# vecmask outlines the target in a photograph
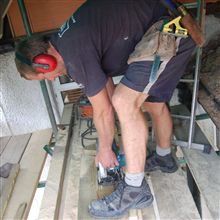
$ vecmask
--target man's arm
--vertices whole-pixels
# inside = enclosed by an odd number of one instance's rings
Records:
[[[118,162],[115,155],[112,150],[112,145],[114,134],[114,122],[115,124],[114,115],[114,111],[109,97],[107,88],[105,86],[99,93],[94,96],[90,97],[88,97],[92,105],[93,109],[93,117],[96,128],[98,133],[99,141],[99,148],[98,152],[96,156],[96,164],[101,163],[104,168],[113,167],[117,166]]]

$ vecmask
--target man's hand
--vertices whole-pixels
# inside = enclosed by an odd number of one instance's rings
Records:
[[[95,161],[96,165],[98,165],[99,161],[105,169],[107,168],[111,168],[119,165],[119,164],[116,157],[115,153],[110,149],[106,148],[103,149],[99,149],[99,151],[96,156]]]

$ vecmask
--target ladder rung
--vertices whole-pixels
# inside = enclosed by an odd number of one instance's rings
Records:
[[[194,79],[180,79],[180,82],[191,83],[195,82],[194,81]]]
[[[182,4],[188,9],[197,8],[198,6],[198,2],[193,2],[195,3],[188,3]]]
[[[180,119],[184,119],[189,120],[190,118],[190,116],[179,115],[175,114],[171,114],[172,117],[175,118]]]
[[[195,120],[200,120],[209,119],[210,118],[208,114],[206,113],[198,115],[195,116]],[[175,114],[171,114],[171,115],[173,118],[182,119],[186,119],[187,120],[191,118],[190,116],[179,115]]]

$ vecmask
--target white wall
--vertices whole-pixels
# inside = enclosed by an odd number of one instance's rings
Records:
[[[8,53],[0,55],[0,137],[3,136],[14,135],[32,132],[34,131],[51,127],[48,115],[42,94],[40,87],[40,83],[37,81],[29,81],[22,79],[16,69],[14,62],[14,52],[8,52]]]

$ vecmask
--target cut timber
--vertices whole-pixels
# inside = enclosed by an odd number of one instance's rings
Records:
[[[58,218],[61,201],[65,171],[66,167],[66,159],[68,154],[69,148],[69,141],[71,134],[72,124],[74,120],[73,120],[68,123],[71,126],[64,126],[64,130],[59,130],[56,138],[56,142],[54,148],[53,156],[51,162],[48,176],[44,194],[40,210],[39,219],[56,219]],[[72,111],[68,110],[68,111],[63,110],[69,115],[63,115],[63,119],[65,117],[71,119]]]
[[[220,177],[219,173],[220,167],[220,160],[216,153],[212,150],[210,154],[205,154],[199,150],[195,150],[186,148],[182,148],[184,155],[190,170],[199,189],[201,194],[206,202],[206,205],[213,219],[219,219],[220,217],[219,201],[220,197]],[[174,126],[174,133],[177,139],[182,140],[187,140],[189,127],[189,123],[187,120],[183,121],[177,120],[178,125]],[[208,144],[208,141],[203,134],[198,126],[196,124],[195,131],[195,135],[194,142],[199,143]],[[189,114],[188,110],[183,106],[181,105],[171,109],[174,114],[180,114],[180,113],[185,115]]]
[[[82,96],[84,94],[82,89],[73,89],[75,90],[71,90],[65,91],[63,92],[65,97],[65,101],[68,101],[70,103],[75,103],[73,104],[77,103],[77,102],[81,95]]]
[[[47,129],[39,131],[33,133],[25,151],[20,162],[20,170],[18,175],[16,181],[12,195],[7,207],[5,211],[4,218],[2,219],[14,219],[19,210],[20,210],[21,204],[25,203],[26,204],[24,212],[22,212],[23,218],[27,218],[27,217],[32,201],[34,195],[37,187],[40,176],[44,163],[46,157],[46,153],[43,149],[44,145],[48,144],[52,134],[51,129]]]
[[[74,130],[73,135],[70,144],[70,148],[67,166],[66,175],[65,173],[64,188],[62,198],[62,203],[60,207],[59,219],[78,219],[78,206],[79,194],[80,174],[81,165],[82,151],[81,142],[79,136],[79,125],[78,123],[74,123],[73,132]]]
[[[9,201],[11,194],[13,190],[14,186],[19,170],[19,164],[14,164],[12,168],[9,176],[5,181],[5,186],[3,191],[1,192],[0,197],[0,202],[1,200],[0,207],[0,219],[2,219],[7,205]],[[0,185],[2,188],[3,186]]]
[[[62,184],[64,172],[63,170],[65,161],[65,153],[67,145],[69,128],[65,125],[65,130],[59,130],[57,136],[57,140],[54,147],[53,157],[52,158],[50,167],[48,177],[46,184],[45,191],[40,211],[40,215],[39,218],[42,219],[56,219],[57,211],[57,210],[59,206],[59,202],[58,202],[62,189]]]
[[[71,120],[73,108],[73,104],[65,104],[65,105],[61,119],[61,120],[60,124],[63,125],[69,125],[69,124]]]

